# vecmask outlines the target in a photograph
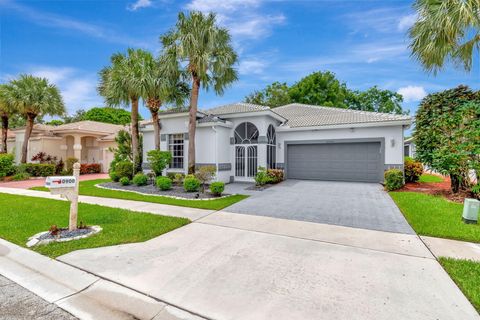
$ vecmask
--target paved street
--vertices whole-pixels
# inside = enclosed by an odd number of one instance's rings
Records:
[[[33,319],[44,320],[73,320],[78,319],[52,303],[49,303],[38,296],[27,290],[19,285],[0,275],[0,320],[29,320]]]

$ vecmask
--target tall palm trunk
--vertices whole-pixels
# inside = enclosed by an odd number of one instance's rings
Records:
[[[139,99],[136,97],[132,97],[131,100],[132,105],[131,110],[131,128],[132,152],[134,172],[135,173],[141,170],[140,156],[139,153],[139,137],[138,114],[138,107]]]
[[[149,109],[152,116],[152,120],[154,129],[154,140],[155,150],[161,151],[160,150],[160,134],[161,126],[159,122],[158,112],[162,103],[159,99],[155,98],[151,98],[147,100],[147,105]]]
[[[1,115],[2,129],[2,149],[0,152],[1,153],[7,153],[7,138],[9,122],[9,118],[7,114],[3,114]]]
[[[196,123],[196,119],[198,104],[198,100],[200,84],[200,80],[194,75],[193,77],[192,90],[190,99],[189,122],[189,136],[188,159],[188,174],[195,174],[195,161],[196,163],[195,154],[195,143]]]
[[[27,158],[29,139],[30,137],[33,129],[35,117],[38,115],[31,113],[27,113],[26,116],[26,124],[24,138],[22,149],[21,163],[25,163],[27,162]]]

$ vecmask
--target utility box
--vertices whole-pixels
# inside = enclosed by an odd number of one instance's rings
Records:
[[[476,224],[478,220],[478,218],[480,207],[480,201],[479,201],[475,199],[466,198],[464,201],[464,205],[462,218],[465,223],[472,223]]]

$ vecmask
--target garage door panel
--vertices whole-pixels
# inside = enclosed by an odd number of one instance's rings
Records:
[[[288,178],[299,179],[331,180],[348,181],[358,181],[379,182],[381,178],[382,159],[380,150],[381,144],[378,142],[369,142],[367,143],[346,143],[310,144],[288,145],[287,150],[287,172]]]

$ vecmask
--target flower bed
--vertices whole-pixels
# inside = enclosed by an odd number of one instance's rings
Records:
[[[101,168],[100,164],[96,163],[86,163],[80,165],[80,173],[81,175],[88,174],[92,174],[99,173],[101,172]]]

